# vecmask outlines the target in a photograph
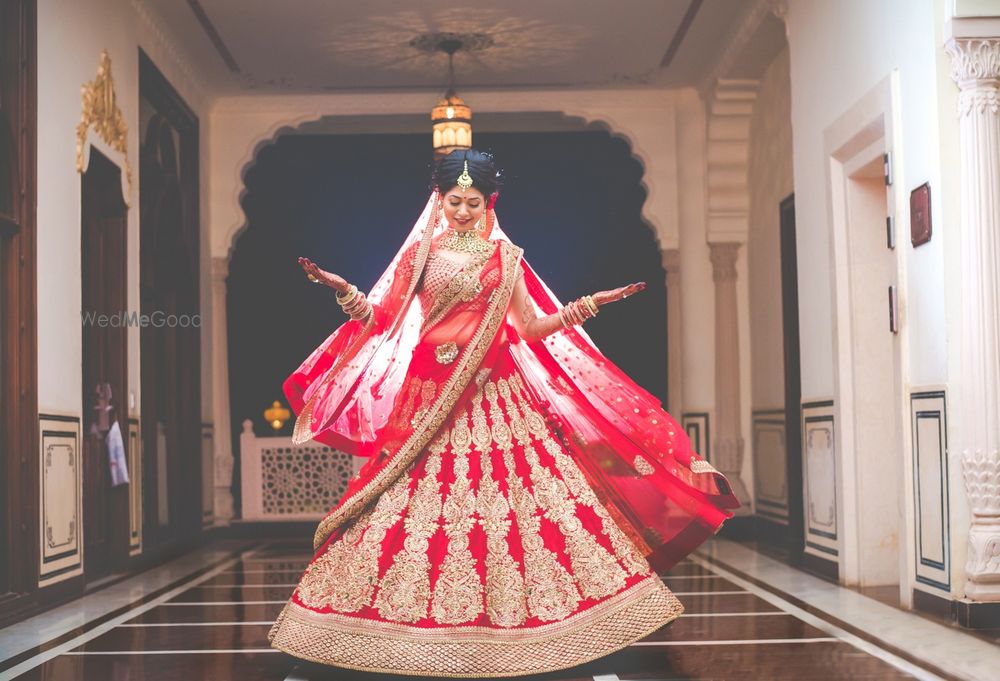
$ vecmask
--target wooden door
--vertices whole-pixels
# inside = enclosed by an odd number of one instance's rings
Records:
[[[202,527],[201,385],[199,280],[198,161],[198,123],[195,115],[152,62],[141,50],[139,58],[141,127],[140,132],[140,309],[144,314],[157,315],[168,323],[144,328],[140,333],[142,401],[142,450],[147,472],[143,494],[145,551],[157,552],[196,541]]]
[[[783,330],[785,415],[786,427],[786,466],[789,518],[787,544],[793,553],[793,560],[801,556],[804,548],[803,526],[804,522],[802,483],[801,398],[799,318],[798,313],[797,268],[794,198],[794,193],[780,203],[780,236]]]
[[[128,501],[126,484],[112,487],[105,435],[98,414],[97,387],[110,385],[111,407],[108,424],[117,419],[127,445],[127,356],[126,327],[122,318],[126,315],[126,236],[127,208],[122,199],[121,170],[97,150],[92,150],[88,169],[82,180],[82,223],[81,227],[82,293],[83,408],[82,421],[84,534],[84,571],[88,583],[124,566],[128,551]]]

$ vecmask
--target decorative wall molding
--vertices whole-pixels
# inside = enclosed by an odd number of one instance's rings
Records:
[[[910,406],[913,455],[913,477],[915,521],[915,578],[918,583],[949,592],[951,583],[950,507],[949,502],[946,400],[945,390],[914,391],[910,395]]]
[[[745,243],[749,232],[749,206],[748,169],[751,119],[759,84],[757,80],[719,79],[709,95],[707,103],[707,238],[709,243],[724,242]]]
[[[40,472],[40,524],[39,586],[47,586],[83,573],[82,473],[81,424],[78,415],[39,414]]]
[[[343,495],[351,478],[357,474],[365,460],[314,441],[301,445],[293,445],[290,437],[258,437],[254,434],[252,421],[248,418],[244,423],[240,441],[242,508],[241,519],[248,521],[320,520],[337,504]]]
[[[201,469],[202,491],[202,522],[203,526],[213,525],[214,521],[215,489],[214,484],[214,477],[215,461],[213,423],[201,423]]]
[[[143,465],[141,432],[139,418],[128,418],[128,443],[127,450],[130,482],[128,491],[129,503],[129,556],[142,554],[143,544],[142,528],[143,524],[143,499],[142,495],[143,485]]]
[[[107,50],[102,50],[95,79],[84,84],[81,90],[82,102],[81,120],[76,129],[77,143],[77,170],[81,173],[85,172],[87,164],[85,150],[88,140],[88,131],[93,130],[101,140],[121,155],[124,166],[124,175],[128,188],[125,194],[126,203],[130,203],[132,180],[132,173],[127,150],[128,127],[124,115],[117,104],[115,88],[111,71],[111,61]]]
[[[710,416],[710,411],[684,412],[681,417],[682,426],[691,442],[692,449],[703,457],[706,461],[712,462]]]
[[[805,513],[804,525],[805,535],[805,552],[826,560],[835,560],[839,554],[837,468],[837,443],[835,432],[833,400],[802,402],[803,466],[803,502]]]
[[[766,410],[753,410],[752,415],[754,484],[756,514],[785,525],[789,522],[787,464],[787,453],[785,411],[781,409],[770,409]]]
[[[753,0],[746,8],[738,24],[729,34],[725,40],[720,41],[721,48],[720,55],[701,84],[699,90],[703,93],[709,92],[720,78],[726,78],[731,72],[737,61],[744,52],[756,33],[762,21],[771,13],[783,22],[787,13],[787,0]]]
[[[128,0],[135,11],[152,35],[156,37],[163,49],[198,92],[198,97],[204,97],[204,93],[208,91],[205,81],[201,76],[201,69],[193,68],[190,62],[177,47],[178,41],[164,29],[165,22],[154,16],[154,13],[143,0]]]

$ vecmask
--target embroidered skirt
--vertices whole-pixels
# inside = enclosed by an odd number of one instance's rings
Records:
[[[505,346],[476,377],[477,390],[471,399],[455,407],[442,429],[403,475],[366,510],[338,531],[313,559],[268,635],[273,646],[300,658],[353,669],[396,674],[463,677],[508,676],[541,673],[574,666],[619,650],[679,617],[684,607],[652,570],[643,556],[605,511],[572,458],[546,424]],[[435,361],[435,346],[419,345],[417,351]],[[412,408],[418,410],[423,391],[414,387]]]

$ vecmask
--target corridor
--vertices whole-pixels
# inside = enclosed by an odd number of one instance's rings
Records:
[[[978,637],[896,609],[791,568],[729,540],[715,538],[663,577],[687,608],[679,620],[622,651],[586,665],[533,678],[558,680],[749,679],[989,679],[1000,666],[1000,649],[986,637]],[[391,678],[307,663],[270,648],[265,635],[310,558],[305,542],[220,540],[162,566],[0,631],[0,680],[100,679],[105,681],[179,679],[299,680]]]

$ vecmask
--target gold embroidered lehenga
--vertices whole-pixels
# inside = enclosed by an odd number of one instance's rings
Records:
[[[689,449],[677,423],[593,348],[524,342],[505,321],[515,280],[523,275],[541,310],[555,300],[496,225],[490,251],[461,263],[432,248],[437,219],[432,201],[393,264],[389,285],[371,292],[376,311],[368,321],[346,323],[285,384],[299,417],[297,432],[369,457],[342,500],[321,522],[314,538],[315,555],[268,635],[273,646],[301,658],[359,670],[420,675],[475,677],[539,673],[576,665],[625,647],[677,618],[684,609],[650,565],[674,563],[718,528],[736,504],[724,477]]]

